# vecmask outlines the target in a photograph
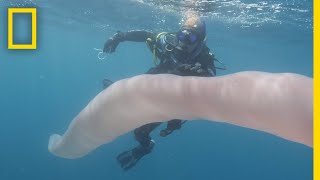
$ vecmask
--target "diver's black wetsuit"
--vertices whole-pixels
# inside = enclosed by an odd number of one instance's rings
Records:
[[[208,47],[204,44],[199,53],[196,55],[189,54],[178,50],[175,50],[174,47],[167,47],[172,49],[172,51],[167,51],[163,48],[166,46],[172,46],[172,44],[168,44],[162,43],[159,34],[161,33],[153,33],[145,31],[131,31],[124,33],[122,41],[147,42],[150,48],[155,47],[156,53],[155,55],[160,59],[160,63],[157,66],[150,69],[145,74],[163,74],[167,73],[185,76],[215,76],[216,70],[214,64],[214,55],[210,51]],[[160,122],[158,123],[152,123],[144,125],[134,130],[136,140],[143,146],[149,145],[151,138],[149,135],[151,131],[161,124]],[[190,64],[194,65],[196,63],[200,63],[202,68],[206,71],[200,73],[190,72],[186,72],[176,69],[181,64]],[[172,120],[168,122],[167,129],[171,131],[182,128],[181,127],[182,120]]]
[[[145,74],[174,74],[184,76],[215,76],[216,70],[214,65],[214,61],[215,57],[210,51],[210,50],[205,44],[201,42],[201,49],[196,49],[197,52],[187,53],[177,49],[171,43],[164,40],[165,33],[153,33],[145,31],[130,31],[125,33],[119,32],[117,33],[122,33],[120,42],[124,41],[147,42],[150,49],[154,55],[161,61],[156,66],[148,70]],[[157,122],[144,125],[134,130],[135,138],[141,145],[131,150],[132,155],[137,157],[131,164],[127,166],[122,164],[124,169],[128,169],[132,167],[139,159],[145,155],[150,153],[153,146],[150,135],[149,134],[157,127],[161,124],[161,122]],[[167,128],[161,131],[160,135],[165,136],[172,133],[175,130],[180,129],[184,121],[178,119],[174,119],[167,122]],[[195,72],[189,71],[179,67],[186,64],[194,66],[196,63],[200,64],[203,71],[199,72]],[[124,158],[128,157],[120,157],[124,154],[130,151],[126,151],[118,156],[118,161],[131,161]]]

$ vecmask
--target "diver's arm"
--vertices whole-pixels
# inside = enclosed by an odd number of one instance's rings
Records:
[[[119,44],[121,42],[125,41],[144,42],[149,38],[153,37],[153,33],[147,31],[137,30],[132,30],[134,31],[122,32],[119,31],[106,41],[104,45],[103,52],[108,53],[113,53]]]
[[[131,30],[133,31],[124,32],[123,35],[124,33],[123,37],[123,41],[129,41],[140,42],[144,42],[149,38],[151,38],[153,34],[151,32],[140,30]]]

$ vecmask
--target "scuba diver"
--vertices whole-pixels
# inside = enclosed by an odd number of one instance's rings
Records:
[[[206,27],[205,22],[198,17],[188,17],[178,31],[173,33],[169,32],[152,33],[147,31],[137,30],[122,32],[119,31],[105,42],[103,52],[106,53],[114,53],[120,42],[128,41],[141,42],[145,42],[153,54],[155,66],[147,71],[146,74],[172,74],[184,76],[204,76],[208,77],[216,75],[216,69],[225,69],[225,67],[215,67],[214,60],[223,65],[220,61],[217,60],[205,43],[206,37]],[[123,169],[127,170],[131,168],[143,157],[151,152],[155,144],[149,135],[153,130],[161,124],[161,122],[157,122],[144,125],[134,130],[135,139],[139,142],[139,145],[131,150],[123,152],[117,156],[117,159]],[[168,121],[166,128],[160,131],[160,136],[164,137],[181,128],[182,124],[187,121],[177,119]],[[105,86],[110,85],[110,81],[104,79]]]

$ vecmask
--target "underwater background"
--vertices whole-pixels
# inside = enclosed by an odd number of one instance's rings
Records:
[[[55,132],[63,133],[70,122],[94,96],[102,90],[102,79],[107,78],[114,81],[144,73],[153,65],[152,54],[144,43],[125,42],[119,45],[115,53],[107,55],[104,60],[98,59],[96,48],[101,49],[105,41],[117,31],[126,31],[136,29],[142,29],[156,32],[167,31],[175,31],[179,29],[183,12],[189,9],[200,12],[207,25],[207,45],[220,61],[226,64],[228,70],[216,72],[219,76],[241,71],[252,70],[272,72],[291,72],[313,77],[313,17],[313,5],[311,0],[209,0],[190,5],[190,1],[178,0],[86,0],[32,0],[26,1],[18,0],[0,1],[0,180],[41,180],[128,179],[132,180],[139,179],[169,180],[182,179],[186,180],[203,179],[232,180],[236,179],[285,180],[312,180],[313,149],[303,145],[285,140],[269,134],[222,123],[214,123],[205,121],[187,122],[182,129],[165,138],[158,137],[161,126],[151,134],[157,144],[152,153],[141,159],[135,167],[125,172],[121,169],[115,158],[119,153],[136,145],[132,133],[125,134],[112,142],[99,148],[83,158],[71,160],[56,157],[48,152],[47,147],[49,135]],[[37,50],[7,50],[7,11],[8,7],[37,7]],[[27,14],[23,16],[15,16],[14,27],[15,43],[30,42],[30,18]]]

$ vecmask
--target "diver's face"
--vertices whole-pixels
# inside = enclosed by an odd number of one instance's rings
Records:
[[[177,49],[190,53],[194,51],[199,44],[200,42],[199,36],[194,32],[190,30],[185,29],[181,29],[177,34],[178,44]]]
[[[194,51],[198,45],[199,43],[190,44],[186,44],[180,41],[179,42],[177,48],[178,49],[182,51],[190,53]]]

